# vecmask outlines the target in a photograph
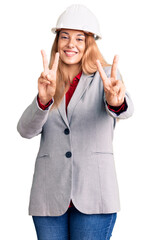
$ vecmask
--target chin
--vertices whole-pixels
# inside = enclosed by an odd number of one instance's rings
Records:
[[[77,60],[71,59],[62,59],[62,62],[68,65],[72,65],[79,64],[81,60],[82,59]]]

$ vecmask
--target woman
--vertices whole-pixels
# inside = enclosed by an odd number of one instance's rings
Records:
[[[55,239],[70,239],[74,240],[93,239],[101,240],[110,239],[120,206],[112,144],[114,127],[117,119],[127,118],[131,116],[133,112],[133,106],[129,94],[125,91],[125,87],[120,74],[117,69],[118,59],[115,55],[112,66],[107,64],[98,49],[95,41],[101,37],[97,20],[90,10],[81,5],[72,5],[59,17],[56,28],[51,29],[57,34],[52,49],[49,67],[46,55],[44,50],[41,51],[43,60],[44,70],[38,80],[38,94],[29,107],[25,110],[18,123],[18,130],[21,135],[26,138],[31,138],[41,133],[41,141],[35,165],[35,169],[30,197],[29,211],[29,215],[32,215],[37,234],[38,240]]]

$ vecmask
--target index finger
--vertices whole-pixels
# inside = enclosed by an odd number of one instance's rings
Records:
[[[112,66],[111,71],[111,77],[115,79],[116,79],[117,73],[117,68],[119,57],[120,56],[116,55],[114,57]]]
[[[42,58],[43,58],[43,62],[44,72],[48,72],[49,68],[48,67],[48,62],[46,54],[44,50],[41,50]]]
[[[106,79],[107,81],[107,76],[99,60],[96,60],[97,67],[103,82],[105,85]]]
[[[55,57],[54,64],[53,62],[52,71],[53,69],[56,73],[58,67],[59,59],[59,52],[56,52]]]

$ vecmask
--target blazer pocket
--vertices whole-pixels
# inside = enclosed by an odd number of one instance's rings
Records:
[[[91,156],[92,160],[97,162],[99,167],[107,169],[111,168],[109,167],[113,168],[114,162],[114,156],[112,152],[93,152]]]
[[[104,208],[105,210],[107,206],[111,206],[118,202],[119,200],[119,195],[118,184],[117,179],[115,166],[113,153],[109,152],[96,152],[92,154],[93,156],[93,161],[97,164],[98,168],[99,176],[99,180],[101,195],[103,203]]]
[[[50,155],[46,153],[45,154],[41,154],[36,157],[38,158],[48,157]]]
[[[92,152],[92,155],[95,155],[93,156],[98,155],[104,155],[108,154],[113,155],[113,152],[104,152],[100,151],[102,152],[97,151],[96,152]]]

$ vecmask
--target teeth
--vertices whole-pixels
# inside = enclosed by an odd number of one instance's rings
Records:
[[[68,56],[73,56],[77,53],[75,52],[66,52],[65,50],[65,54]]]

